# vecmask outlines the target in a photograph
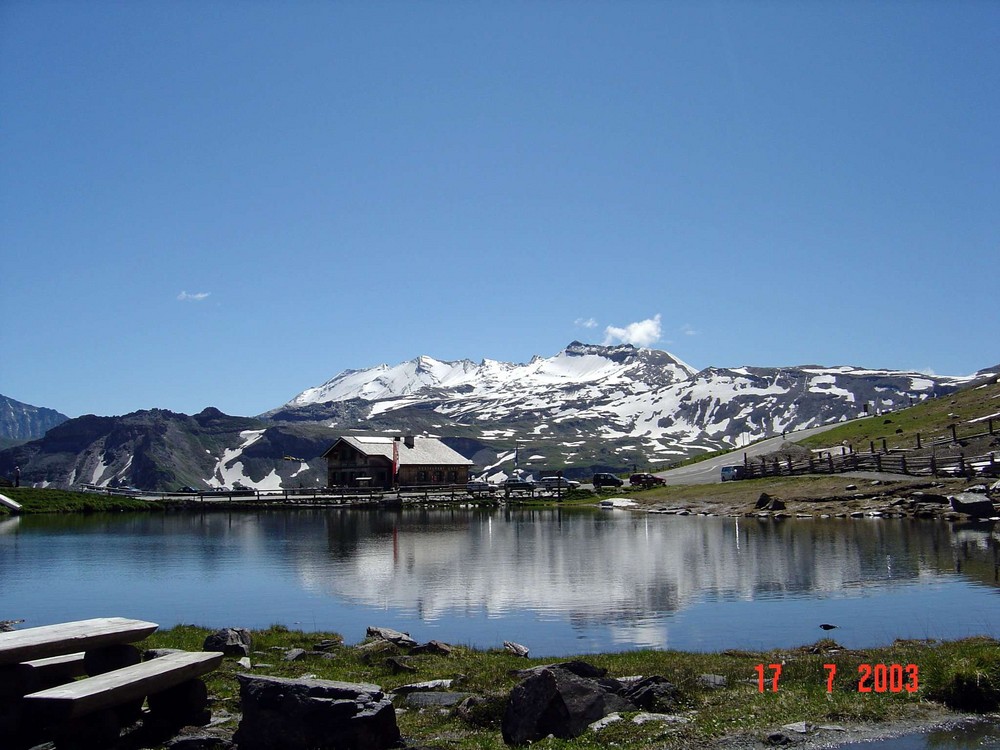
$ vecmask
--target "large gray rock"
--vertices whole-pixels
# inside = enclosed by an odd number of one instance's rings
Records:
[[[242,657],[249,656],[252,646],[252,638],[249,630],[242,628],[223,628],[205,638],[203,647],[204,651],[222,652],[226,655]]]
[[[522,679],[528,677],[532,676],[544,670],[556,668],[575,674],[579,677],[597,680],[601,680],[607,676],[607,669],[600,668],[580,660],[571,660],[571,661],[541,665],[513,672],[514,675]]]
[[[411,648],[417,645],[417,642],[406,633],[387,628],[371,626],[367,628],[367,637],[387,641],[403,648]]]
[[[764,491],[759,497],[755,504],[755,508],[759,510],[764,510],[775,511],[784,510],[786,507],[785,503],[779,498],[771,496]]]
[[[296,680],[282,678],[238,675],[242,708],[242,718],[234,739],[240,750],[380,750],[402,746],[393,704],[378,685],[306,679]]]
[[[949,497],[950,504],[954,511],[962,513],[979,518],[989,518],[997,515],[997,511],[994,507],[993,503],[986,495],[975,493],[965,492]]]
[[[660,713],[669,712],[677,706],[680,697],[677,688],[663,677],[657,676],[650,676],[630,686],[623,692],[623,696],[639,708]]]
[[[551,667],[537,672],[526,678],[512,690],[501,726],[504,742],[509,745],[521,745],[539,740],[549,735],[565,739],[575,738],[585,732],[590,724],[608,714],[618,711],[636,710],[636,706],[616,693],[613,688],[621,684],[608,685],[573,673],[558,667]]]

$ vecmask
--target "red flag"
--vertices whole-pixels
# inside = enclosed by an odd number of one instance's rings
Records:
[[[392,477],[393,487],[396,483],[396,478],[398,471],[399,459],[398,444],[398,440],[394,439],[393,442],[393,450],[392,473]]]

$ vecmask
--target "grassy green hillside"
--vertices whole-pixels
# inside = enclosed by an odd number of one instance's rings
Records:
[[[801,441],[802,446],[816,448],[832,445],[850,444],[857,450],[868,450],[870,443],[875,443],[877,449],[881,448],[883,438],[888,448],[916,448],[918,434],[924,448],[936,439],[951,438],[951,425],[955,425],[956,436],[961,440],[986,432],[988,428],[987,417],[993,416],[996,437],[1000,437],[1000,383],[994,382],[965,389],[937,399],[931,399],[901,410],[850,422],[817,436]]]

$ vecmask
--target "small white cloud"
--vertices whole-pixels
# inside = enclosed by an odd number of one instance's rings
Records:
[[[585,328],[590,329],[596,328],[598,324],[596,320],[593,317],[585,319],[583,318],[579,318],[574,321],[574,325]]]
[[[211,295],[209,292],[203,292],[189,293],[183,290],[176,298],[180,301],[202,301]]]
[[[689,324],[684,324],[680,329],[682,334],[688,336],[695,336],[700,335],[700,331],[696,330],[694,327]]]
[[[648,347],[660,340],[661,334],[661,317],[658,313],[653,318],[631,323],[623,328],[611,326],[606,327],[604,345],[610,345],[617,341],[640,347]]]

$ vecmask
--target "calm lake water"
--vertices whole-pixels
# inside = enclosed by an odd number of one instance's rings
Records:
[[[252,513],[183,513],[100,516],[30,516],[0,521],[0,619],[26,619],[24,627],[95,616],[121,615],[155,621],[166,627],[178,623],[259,628],[278,623],[301,629],[339,631],[349,643],[361,640],[370,624],[407,631],[414,637],[494,648],[511,639],[531,647],[532,654],[557,656],[649,647],[710,651],[728,648],[763,649],[803,645],[828,635],[849,648],[885,644],[896,638],[954,638],[978,634],[1000,636],[1000,538],[990,525],[961,528],[942,523],[893,519],[769,521],[637,514],[622,510],[410,511],[305,510]],[[829,635],[818,627],[822,622],[839,625]]]

